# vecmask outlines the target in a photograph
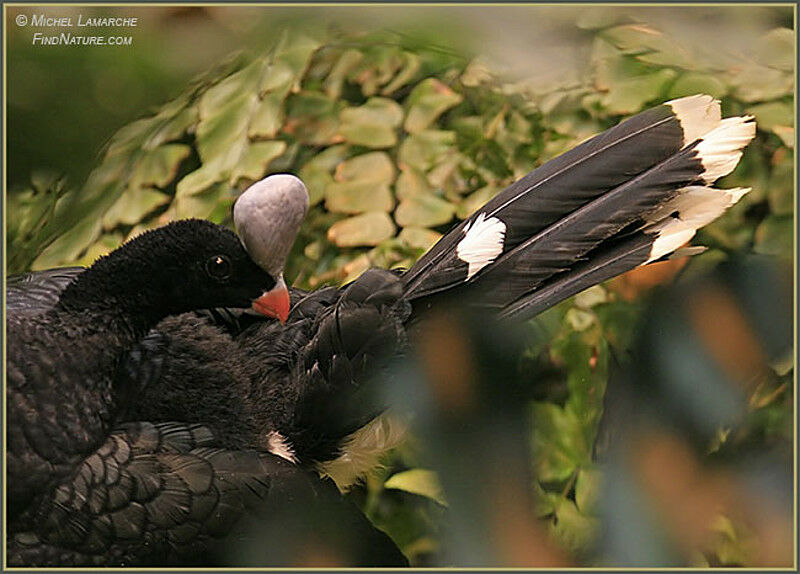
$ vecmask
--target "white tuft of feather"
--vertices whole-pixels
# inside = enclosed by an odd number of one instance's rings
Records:
[[[740,116],[727,118],[721,121],[719,125],[709,133],[705,134],[695,148],[696,152],[702,163],[704,170],[702,178],[705,182],[710,183],[732,172],[740,160],[743,148],[755,137],[756,125],[753,121],[753,116]]]
[[[266,441],[266,450],[269,452],[287,460],[293,463],[297,463],[298,460],[294,451],[288,440],[280,433],[276,431],[271,431],[267,434]]]
[[[680,219],[692,224],[697,228],[706,225],[718,217],[727,209],[739,201],[743,195],[749,192],[750,188],[717,189],[712,187],[700,186],[687,186],[679,190],[677,195],[662,205],[647,217],[647,222],[654,224],[668,217],[675,212],[679,213]]]
[[[672,217],[646,231],[656,234],[656,238],[651,247],[650,256],[644,264],[654,261],[676,250],[690,240],[696,234],[696,228],[676,217]]]
[[[499,219],[495,217],[486,218],[484,213],[480,213],[475,220],[467,224],[464,230],[465,236],[458,244],[456,249],[457,257],[468,264],[467,281],[483,268],[492,262],[502,253],[506,229],[506,225]]]
[[[346,439],[342,449],[343,453],[337,458],[319,465],[318,471],[321,476],[328,476],[334,481],[341,492],[346,492],[350,487],[367,474],[379,467],[382,456],[402,442],[407,432],[407,426],[403,420],[395,415],[385,414],[378,417],[351,435]]]
[[[709,187],[689,186],[680,190],[678,195],[661,206],[647,218],[648,225],[643,231],[657,236],[651,248],[650,256],[645,264],[658,259],[675,251],[692,238],[698,229],[710,223],[719,217],[729,208],[750,191],[750,188],[717,189]]]
[[[719,101],[704,93],[665,102],[671,107],[683,130],[683,145],[685,146],[697,140],[718,126],[721,120],[721,110]]]

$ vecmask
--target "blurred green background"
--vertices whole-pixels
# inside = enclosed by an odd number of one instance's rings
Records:
[[[597,6],[373,6],[353,7],[7,7],[7,147],[6,228],[8,273],[91,261],[134,234],[177,217],[200,216],[230,225],[230,206],[241,191],[267,173],[287,171],[300,175],[309,187],[313,205],[288,265],[287,278],[305,289],[352,279],[369,266],[408,266],[446,230],[527,171],[632,114],[672,98],[704,92],[721,99],[724,115],[755,114],[759,131],[735,172],[719,184],[754,188],[727,215],[699,233],[694,242],[710,248],[695,258],[651,266],[579,295],[530,322],[528,345],[521,359],[521,372],[534,373],[530,441],[537,522],[552,540],[561,564],[603,564],[602,519],[596,506],[601,479],[596,450],[610,365],[629,348],[638,320],[656,286],[697,276],[739,253],[765,254],[788,266],[793,262],[795,17],[791,6],[621,7]],[[418,565],[441,563],[443,501],[434,476],[420,466],[419,445],[413,442],[394,453],[383,469],[350,494]],[[15,25],[16,14],[138,16],[139,26],[114,31],[133,38],[133,46],[32,46],[32,28]],[[736,440],[792,443],[793,362],[787,359],[771,368],[772,376],[750,389],[749,404],[754,416]],[[760,534],[720,513],[707,527],[717,534],[701,551],[684,553],[679,564],[749,565],[762,558],[751,546]]]

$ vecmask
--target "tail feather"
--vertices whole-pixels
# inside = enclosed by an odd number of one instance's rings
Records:
[[[493,262],[496,258],[576,209],[660,163],[717,126],[720,120],[719,104],[709,96],[699,95],[670,102],[634,116],[546,163],[511,185],[448,234],[412,267],[404,278],[407,296],[417,298],[455,286]],[[482,235],[486,240],[485,250],[457,249],[461,242],[476,244]],[[495,233],[484,233],[489,226]]]
[[[755,124],[749,116],[722,119],[719,102],[704,94],[675,100],[632,117],[549,162],[514,183],[445,236],[402,277],[407,299],[414,300],[446,290],[463,287],[479,293],[478,304],[514,315],[522,312],[523,302],[544,301],[542,292],[562,293],[577,292],[566,284],[590,286],[567,276],[598,277],[613,272],[609,277],[669,254],[693,236],[696,230],[720,215],[746,191],[740,190],[717,190],[707,186],[733,170],[742,156],[742,150],[755,135]],[[606,270],[593,269],[608,257]]]
[[[564,272],[551,278],[538,288],[504,307],[499,313],[499,317],[523,320],[528,319],[571,296],[588,288],[640,266],[661,260],[678,251],[680,247],[692,238],[698,229],[716,219],[748,192],[750,188],[738,188],[725,190],[698,186],[686,187],[673,199],[667,202],[649,216],[645,225],[636,231],[617,236],[602,244],[585,258]]]
[[[505,253],[476,278],[476,288],[486,287],[480,303],[486,302],[487,306],[506,303],[534,289],[549,277],[567,269],[604,240],[614,235],[634,221],[640,219],[679,193],[680,188],[696,180],[699,163],[693,148],[687,148],[646,172],[573,211],[555,223]]]

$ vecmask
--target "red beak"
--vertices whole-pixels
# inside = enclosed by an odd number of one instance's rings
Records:
[[[252,302],[252,309],[264,315],[279,319],[282,324],[287,320],[290,308],[290,299],[287,287],[282,276],[271,290],[266,292]]]

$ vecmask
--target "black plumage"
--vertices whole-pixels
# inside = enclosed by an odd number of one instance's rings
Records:
[[[349,369],[359,381],[376,364],[368,345],[353,350],[353,365],[344,365],[336,336],[314,336],[337,328],[332,303],[342,295],[334,288],[307,294],[296,291],[293,328],[231,308],[181,314],[164,319],[128,352],[115,374],[115,385],[136,387],[136,397],[121,406],[108,440],[24,508],[9,524],[8,553],[10,565],[115,566],[302,566],[304,557],[317,551],[327,566],[405,566],[407,561],[386,534],[374,528],[353,504],[342,498],[334,483],[269,452],[272,431],[293,437],[285,444],[311,458],[327,459],[344,437],[377,413],[357,399],[359,386],[352,384],[350,395],[326,384],[323,376]],[[37,285],[37,312],[42,313],[55,304],[67,278],[80,276],[80,268],[12,277],[7,295],[10,308],[26,307],[24,285]],[[355,289],[345,297],[347,306],[388,298],[371,288],[366,292]],[[378,353],[390,354],[394,346],[383,336],[373,339]],[[336,419],[348,404],[357,417]]]
[[[29,309],[21,312],[10,311],[7,318],[7,469],[10,517],[14,516],[36,495],[64,476],[106,438],[120,408],[138,390],[115,377],[120,358],[164,316],[192,309],[221,305],[244,307],[274,285],[274,279],[252,262],[234,233],[208,222],[187,219],[141,235],[79,274],[65,286],[52,307],[39,313],[31,311],[41,304],[41,291],[37,291],[32,304],[10,305]],[[63,284],[63,277],[51,276],[53,283]]]
[[[333,476],[343,487],[369,468],[392,439],[375,430],[373,419],[383,408],[368,382],[414,342],[414,324],[441,300],[465,294],[469,304],[509,318],[526,318],[592,285],[641,265],[666,257],[691,238],[696,230],[719,216],[747,190],[718,190],[709,186],[736,166],[742,149],[755,133],[749,118],[720,119],[719,104],[706,95],[671,102],[627,120],[535,170],[512,185],[447,234],[406,273],[371,270],[341,289],[329,287],[312,293],[292,290],[292,311],[286,324],[226,309],[180,315],[163,321],[130,351],[117,376],[122,385],[140,389],[136,399],[127,403],[124,420],[133,422],[201,424],[212,431],[223,448],[234,451],[265,449],[298,466]],[[60,542],[67,551],[75,548],[69,537]]]
[[[118,426],[95,453],[83,460],[51,494],[30,507],[14,523],[7,542],[7,561],[10,566],[198,566],[233,564],[241,566],[303,566],[303,552],[314,552],[327,557],[331,565],[391,566],[405,565],[405,559],[386,535],[373,528],[367,519],[353,506],[342,500],[333,483],[322,481],[277,456],[254,450],[225,448],[207,426],[180,423],[126,423]],[[335,529],[328,519],[336,517]]]

